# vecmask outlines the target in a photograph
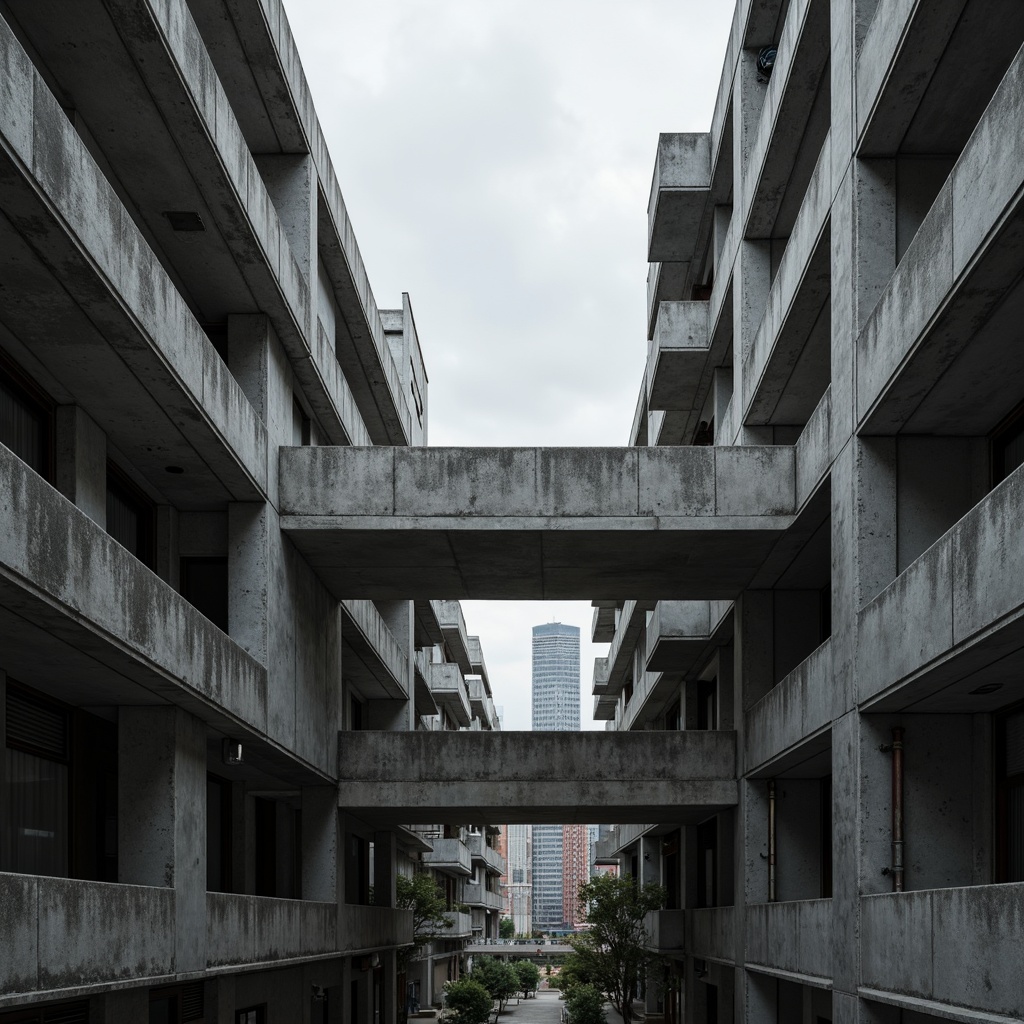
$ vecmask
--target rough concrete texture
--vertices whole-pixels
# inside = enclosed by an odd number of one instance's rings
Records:
[[[735,955],[735,936],[734,932],[736,912],[733,906],[690,910],[686,912],[686,950],[694,956],[729,962],[733,962]]]
[[[1021,1010],[1020,936],[1024,925],[1024,884],[1019,884],[938,890],[869,896],[862,899],[862,954],[864,988],[889,991],[937,1003],[947,1003],[1014,1018]]]
[[[339,949],[338,940],[338,905],[305,901],[274,899],[223,893],[207,893],[207,961],[210,966],[263,963],[286,959],[336,954]]]
[[[626,590],[654,597],[698,587],[709,597],[734,597],[737,582],[749,578],[745,562],[760,562],[780,534],[791,524],[794,507],[794,454],[790,448],[700,449],[347,449],[306,448],[281,450],[283,528],[336,594],[376,597],[431,596],[441,590],[467,597],[601,596]]]
[[[745,909],[746,957],[748,962],[794,973],[808,974],[827,979],[832,977],[832,900],[809,900],[772,904],[748,904]]]
[[[605,814],[623,822],[706,817],[710,809],[734,803],[735,736],[729,732],[659,732],[656,745],[646,733],[511,733],[503,732],[379,733],[357,732],[345,736],[344,758],[340,766],[339,804],[362,819],[398,822],[424,822],[503,819],[514,822],[583,822]]]

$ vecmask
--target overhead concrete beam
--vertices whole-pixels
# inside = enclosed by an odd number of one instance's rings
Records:
[[[393,822],[425,823],[503,820],[508,823],[696,822],[737,803],[736,738],[733,732],[699,731],[665,732],[379,732],[358,731],[339,734],[339,803],[346,811],[372,824]]]
[[[281,448],[282,527],[336,597],[418,598],[444,593],[453,598],[616,598],[627,592],[643,599],[674,597],[732,598],[748,582],[794,519],[795,459],[792,447],[568,449],[344,448]]]

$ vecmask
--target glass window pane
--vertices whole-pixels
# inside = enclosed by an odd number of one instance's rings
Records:
[[[68,877],[68,771],[66,765],[43,759],[21,751],[8,749],[5,754],[7,777],[3,816],[4,825],[0,839],[0,865],[4,871]]]

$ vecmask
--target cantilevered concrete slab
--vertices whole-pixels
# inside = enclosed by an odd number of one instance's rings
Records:
[[[371,824],[503,821],[509,823],[696,822],[737,803],[735,733],[704,731],[662,732],[384,732],[356,731],[339,734],[339,806]]]
[[[615,598],[627,593],[640,598],[732,598],[747,584],[795,516],[795,456],[790,447],[571,448],[351,448],[307,447],[280,449],[282,528],[336,596],[381,599],[437,596],[465,599],[526,599]]]

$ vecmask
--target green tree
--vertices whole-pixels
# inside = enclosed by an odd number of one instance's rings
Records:
[[[519,990],[523,992],[524,999],[529,993],[536,990],[539,986],[540,978],[540,970],[533,962],[524,959],[515,962],[513,966],[519,978]]]
[[[589,984],[579,984],[572,987],[565,996],[568,1024],[606,1024],[607,1019],[604,1007],[605,998],[603,994],[596,986]]]
[[[456,1013],[459,1024],[486,1024],[492,1010],[493,999],[488,990],[478,982],[471,979],[465,979],[454,982],[447,982],[445,986],[446,995],[445,1000],[447,1007]]]
[[[429,874],[420,872],[411,877],[400,875],[396,878],[396,903],[398,908],[411,909],[413,913],[413,945],[399,947],[396,955],[399,978],[399,992],[405,992],[404,978],[410,962],[417,956],[424,945],[443,934],[451,926],[451,919],[448,913],[444,891],[437,881]],[[404,999],[400,999],[398,1009],[399,1022],[407,1021],[407,1005]]]
[[[474,957],[473,968],[470,977],[484,986],[499,1003],[499,1008],[503,1010],[509,999],[519,991],[519,975],[512,966],[503,960],[487,956]]]
[[[502,918],[499,923],[499,938],[504,939],[512,939],[515,935],[515,926],[514,921],[510,918]]]
[[[656,957],[647,949],[650,939],[645,926],[645,915],[663,907],[666,896],[664,887],[651,883],[640,886],[632,879],[606,875],[600,875],[581,885],[577,896],[592,928],[569,939],[574,951],[568,958],[567,969],[582,983],[592,984],[608,994],[614,1008],[628,1022],[631,1018],[631,1008],[646,968]]]

